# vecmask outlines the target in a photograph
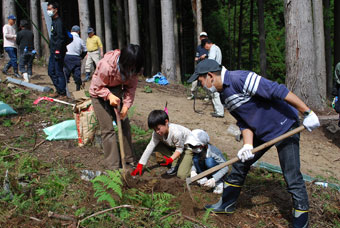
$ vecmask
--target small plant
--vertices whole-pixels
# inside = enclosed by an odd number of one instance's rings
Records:
[[[144,86],[144,91],[142,92],[148,93],[152,93],[152,88],[151,90],[150,86]]]
[[[93,187],[95,191],[94,196],[98,198],[97,202],[107,201],[110,205],[112,207],[117,206],[116,200],[113,197],[110,193],[110,191],[112,191],[116,194],[121,198],[122,198],[122,186],[123,184],[121,180],[121,176],[118,170],[113,171],[109,170],[106,170],[106,171],[108,175],[102,175],[98,176],[91,181],[93,183]]]
[[[9,127],[12,126],[12,123],[10,119],[6,119],[6,121],[5,119],[2,125],[5,127]]]
[[[24,124],[26,127],[30,126],[32,123],[29,121],[25,121]]]

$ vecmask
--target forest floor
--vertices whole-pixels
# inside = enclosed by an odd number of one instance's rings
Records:
[[[7,169],[14,199],[4,198],[0,192],[0,227],[74,227],[74,220],[68,221],[48,217],[48,211],[67,216],[76,220],[109,207],[104,201],[98,203],[91,183],[80,179],[81,170],[101,170],[102,150],[94,146],[78,147],[76,140],[46,141],[42,129],[67,119],[73,119],[71,108],[62,104],[41,102],[38,106],[32,106],[32,101],[43,94],[22,87],[8,88],[6,83],[0,83],[0,99],[18,110],[18,115],[4,117],[0,117],[0,180],[2,184]],[[175,177],[169,178],[164,175],[166,168],[158,166],[155,156],[152,156],[142,177],[133,178],[127,175],[123,187],[123,194],[131,194],[131,188],[152,196],[157,193],[168,193],[173,196],[168,207],[160,214],[147,213],[140,209],[121,210],[109,215],[91,218],[80,225],[88,227],[263,227],[288,227],[292,219],[290,195],[285,191],[285,184],[281,174],[273,173],[264,169],[252,168],[247,179],[238,202],[236,212],[230,216],[205,213],[203,205],[217,202],[219,197],[209,190],[193,184],[192,189],[195,201],[191,201],[184,182]],[[161,86],[146,84],[142,78],[137,89],[134,105],[129,114],[131,121],[135,149],[138,160],[152,134],[146,123],[149,112],[154,109],[163,109],[166,102],[168,103],[170,122],[177,123],[192,129],[201,128],[208,132],[212,143],[222,150],[229,159],[235,156],[242,144],[227,132],[228,126],[236,122],[226,110],[224,119],[216,119],[209,116],[213,105],[200,99],[196,103],[197,109],[202,110],[202,114],[195,113],[192,106],[193,102],[186,99],[189,89],[182,85]],[[336,126],[336,121],[324,121],[322,127],[310,133],[306,131],[301,133],[300,154],[302,172],[323,181],[340,185],[340,131],[333,135],[327,128]],[[306,183],[310,201],[310,227],[340,227],[340,192],[330,188],[322,188],[311,183]],[[53,88],[46,68],[35,66],[32,82],[41,85],[47,85]],[[272,148],[260,160],[279,166],[276,150]],[[117,200],[121,204],[131,204],[158,210],[144,202],[136,202],[123,199]],[[319,114],[325,116],[332,116],[336,114],[330,109]],[[72,92],[75,87],[72,78],[69,87]],[[1,74],[2,81],[6,78]],[[172,216],[165,217],[173,212]],[[129,215],[122,213],[128,211]]]

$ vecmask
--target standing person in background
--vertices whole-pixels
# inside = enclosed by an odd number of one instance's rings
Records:
[[[222,54],[220,48],[216,45],[212,43],[213,42],[208,39],[204,39],[206,40],[202,40],[202,45],[205,49],[209,51],[208,55],[208,59],[210,59],[214,60],[219,64],[221,65],[222,61]],[[211,94],[214,108],[215,111],[212,113],[210,114],[214,117],[219,118],[223,118],[224,116],[224,107],[221,102],[220,98],[220,94],[216,91],[209,90]]]
[[[66,82],[63,70],[64,58],[66,51],[66,31],[63,25],[62,19],[60,17],[58,13],[59,7],[58,3],[48,3],[47,13],[52,19],[51,35],[49,44],[50,50],[50,55],[48,67],[48,73],[56,89],[56,92],[49,95],[51,97],[55,98],[59,96],[66,97]]]
[[[103,46],[101,40],[98,36],[94,34],[94,29],[92,28],[88,28],[88,37],[86,42],[86,46],[88,51],[87,56],[85,67],[86,76],[84,80],[82,81],[86,82],[90,80],[91,78],[91,67],[93,63],[97,66],[98,61],[102,58],[104,54],[103,51]]]
[[[104,167],[111,169],[119,169],[121,161],[117,143],[116,134],[112,122],[116,117],[114,110],[114,108],[121,106],[120,117],[122,121],[123,136],[124,144],[125,160],[130,166],[134,166],[134,160],[129,119],[127,117],[128,109],[132,106],[134,99],[138,81],[138,75],[143,74],[144,64],[144,55],[142,49],[139,45],[130,44],[121,50],[117,49],[106,53],[103,59],[98,62],[98,65],[94,73],[89,90],[94,110],[99,123],[104,152]]]
[[[28,29],[28,24],[27,20],[22,20],[21,19],[20,24],[21,31],[19,31],[17,35],[16,42],[19,48],[20,57],[19,62],[19,69],[25,81],[28,82],[32,75],[32,67],[34,58],[36,53],[34,49],[34,35],[32,31]]]
[[[67,46],[67,50],[64,62],[64,71],[67,81],[69,81],[70,75],[72,72],[76,87],[76,91],[79,91],[82,84],[81,75],[81,61],[85,55],[86,55],[87,51],[84,41],[79,37],[80,29],[79,25],[74,25],[71,30],[71,34],[73,37],[73,41],[68,45]]]
[[[16,32],[13,26],[16,22],[16,18],[14,15],[10,15],[7,19],[8,19],[8,24],[4,25],[3,28],[3,45],[6,52],[8,53],[10,60],[5,66],[3,70],[2,71],[3,74],[7,75],[10,68],[11,67],[13,67],[15,77],[21,78],[21,77],[18,73],[17,55],[16,38]]]
[[[208,57],[208,50],[207,50],[200,44],[197,46],[195,58],[195,63],[198,63],[202,60]],[[194,97],[194,93],[197,89],[197,81],[196,79],[193,83],[192,81],[191,94],[191,95],[187,97],[188,100],[192,100]],[[205,40],[203,39],[208,39],[208,36],[206,32],[201,32],[200,35],[200,41]],[[208,96],[207,99],[208,100],[209,100]]]

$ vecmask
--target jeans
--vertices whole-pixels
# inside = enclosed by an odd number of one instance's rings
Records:
[[[200,154],[194,154],[193,159],[193,163],[195,167],[198,174],[217,165],[219,164],[211,157],[209,157],[203,160],[204,159],[200,159]]]
[[[19,65],[19,69],[21,73],[29,73],[27,74],[32,75],[32,66],[35,55],[30,51],[26,52],[24,52],[20,54]]]
[[[81,58],[80,56],[72,55],[66,55],[64,61],[64,71],[67,81],[69,81],[70,75],[72,73],[74,80],[77,85],[81,85],[82,84],[81,77]]]
[[[53,53],[50,54],[48,69],[48,74],[50,77],[56,89],[58,94],[62,95],[66,95],[66,83],[65,76],[63,70],[63,66],[64,58],[55,59],[55,54]]]
[[[282,140],[274,145],[277,147],[280,164],[287,187],[287,191],[292,195],[293,201],[293,207],[298,210],[304,210],[302,211],[309,210],[308,197],[304,181],[302,175],[300,171],[300,165],[299,144],[300,134],[296,134],[292,136]],[[233,164],[231,172],[226,181],[231,184],[240,185],[242,186],[244,182],[251,165],[259,159],[270,148],[266,148],[256,153],[253,159],[250,160],[243,163],[240,161]],[[264,142],[258,139],[254,135],[254,147],[258,146],[264,143]],[[296,128],[300,124],[294,123],[290,130]]]
[[[10,60],[7,64],[10,68],[11,66],[15,69],[19,68],[18,67],[17,60],[17,49],[12,47],[5,47],[5,51],[8,53]]]

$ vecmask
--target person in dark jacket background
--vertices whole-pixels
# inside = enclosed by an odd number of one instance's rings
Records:
[[[21,31],[17,33],[17,35],[16,42],[19,48],[20,57],[19,62],[19,69],[22,74],[23,77],[26,82],[29,82],[29,80],[32,75],[32,66],[35,55],[34,44],[34,35],[32,31],[28,29],[28,24],[27,20],[22,20],[21,19],[20,24]]]
[[[62,19],[60,17],[58,13],[59,7],[58,3],[48,3],[47,13],[52,19],[51,35],[49,44],[50,50],[50,55],[48,69],[48,75],[50,76],[53,83],[56,89],[55,93],[50,94],[50,97],[66,96],[66,82],[63,70],[64,57],[66,52],[66,31],[63,25]]]

